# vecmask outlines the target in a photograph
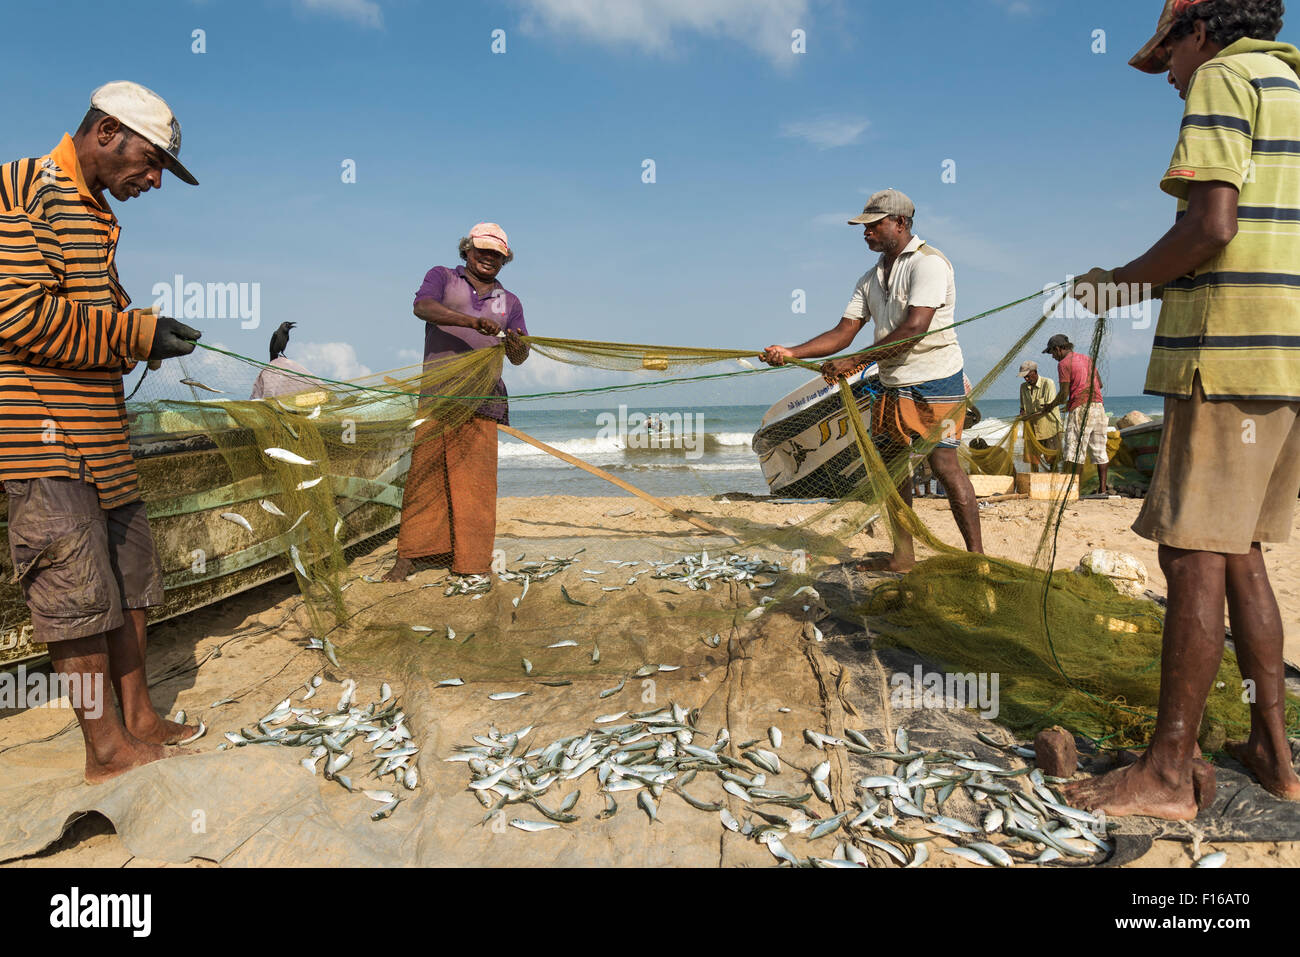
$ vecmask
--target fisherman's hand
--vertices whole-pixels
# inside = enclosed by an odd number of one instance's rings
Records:
[[[153,361],[188,355],[194,351],[196,342],[201,336],[201,332],[169,317],[159,316],[156,321],[155,333],[151,349],[147,359]]]
[[[788,360],[796,358],[791,349],[777,345],[772,345],[759,354],[758,358],[765,363],[772,366],[783,366]]]
[[[501,330],[500,325],[494,320],[485,316],[475,318],[469,326],[484,335],[491,336],[497,336]]]
[[[529,348],[515,329],[506,329],[504,340],[506,354],[512,363],[517,365],[526,360],[529,354]]]
[[[1134,296],[1132,288],[1127,284],[1119,284],[1115,282],[1114,270],[1095,268],[1075,279],[1070,293],[1088,312],[1100,317],[1115,308],[1127,305],[1132,301],[1141,301],[1142,295]]]
[[[843,358],[827,361],[821,368],[821,373],[828,383],[835,384],[839,379],[852,373],[860,364],[860,360],[853,358]]]

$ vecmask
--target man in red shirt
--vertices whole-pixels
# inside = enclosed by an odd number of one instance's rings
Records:
[[[1058,363],[1059,392],[1056,400],[1046,407],[1047,412],[1065,403],[1067,413],[1061,462],[1081,466],[1088,458],[1097,466],[1099,482],[1098,493],[1106,493],[1109,460],[1107,446],[1109,419],[1104,409],[1100,378],[1093,363],[1087,356],[1073,351],[1073,345],[1066,335],[1052,335],[1044,352],[1052,356]]]

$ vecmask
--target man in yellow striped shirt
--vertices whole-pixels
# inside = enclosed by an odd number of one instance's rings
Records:
[[[1098,314],[1135,298],[1134,287],[1164,285],[1163,301],[1145,391],[1166,397],[1163,436],[1150,491],[1133,530],[1157,543],[1168,586],[1158,717],[1149,747],[1135,764],[1070,788],[1071,800],[1112,813],[1190,820],[1214,799],[1214,772],[1198,755],[1197,732],[1223,655],[1225,603],[1245,687],[1222,691],[1251,701],[1250,739],[1227,746],[1269,792],[1285,799],[1300,800],[1300,785],[1286,737],[1283,628],[1259,543],[1288,540],[1300,487],[1300,49],[1273,41],[1282,27],[1282,0],[1167,0],[1156,34],[1131,63],[1147,73],[1165,72],[1186,103],[1178,145],[1160,186],[1179,200],[1177,223],[1149,252],[1112,273],[1095,269],[1076,284],[1075,293]]]
[[[179,162],[180,128],[163,99],[134,83],[114,82],[95,90],[83,124],[46,156],[0,165],[0,474],[8,502],[8,533],[15,580],[21,583],[38,642],[46,643],[61,687],[69,688],[86,743],[86,779],[94,783],[169,754],[164,746],[189,738],[195,730],[160,718],[149,699],[144,663],[147,608],[162,602],[162,578],[129,447],[122,376],[140,360],[156,361],[190,353],[200,333],[172,319],[132,308],[119,281],[114,257],[120,229],[103,192],[122,202],[160,186],[164,168],[193,185],[197,182]],[[108,676],[123,711],[120,719],[104,685]]]

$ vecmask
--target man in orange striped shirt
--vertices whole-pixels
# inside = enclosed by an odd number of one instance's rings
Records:
[[[140,360],[154,362],[192,352],[199,332],[150,310],[131,310],[114,262],[120,228],[102,193],[123,202],[161,185],[164,168],[190,184],[198,183],[179,162],[180,128],[164,100],[134,83],[114,82],[95,90],[83,124],[45,157],[0,165],[0,474],[8,500],[11,557],[32,617],[35,640],[46,643],[61,687],[78,691],[72,701],[86,742],[86,780],[96,782],[174,752],[164,747],[192,736],[195,730],[159,717],[149,698],[144,665],[147,608],[162,602],[161,573],[129,449],[122,376]],[[121,707],[121,719],[107,698],[103,676],[108,675]]]

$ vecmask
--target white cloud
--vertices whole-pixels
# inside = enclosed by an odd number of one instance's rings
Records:
[[[1034,4],[1031,0],[993,0],[996,4],[1010,15],[1015,16],[1025,16],[1030,15],[1036,12]]]
[[[373,374],[370,368],[359,362],[353,345],[345,342],[334,342],[318,343],[292,343],[286,353],[292,353],[290,357],[305,367],[313,374],[320,377],[344,381],[356,380]]]
[[[868,120],[863,118],[845,117],[823,117],[814,119],[790,122],[784,124],[781,129],[782,136],[802,139],[823,150],[851,145],[860,141],[862,135],[870,125]]]
[[[658,54],[670,52],[679,34],[694,33],[709,37],[721,36],[741,43],[765,55],[778,64],[791,65],[797,56],[792,51],[792,32],[796,29],[808,30],[810,0],[620,0],[615,4],[604,0],[514,0],[525,12],[523,23],[526,30],[578,35],[584,39],[615,46],[630,46]]]
[[[379,29],[383,28],[382,10],[374,0],[295,0],[296,6],[308,13],[321,13],[345,19],[367,28]]]
[[[933,244],[949,258],[967,269],[1010,275],[1019,275],[1023,269],[1022,256],[1017,256],[1008,247],[989,239],[987,234],[971,230],[959,222],[947,216],[926,213],[918,215],[914,228],[914,232]],[[961,277],[959,273],[959,293]]]
[[[848,221],[854,218],[858,215],[858,211],[849,213],[841,212],[824,213],[814,216],[812,220],[812,224],[817,227],[838,226],[848,225]]]

